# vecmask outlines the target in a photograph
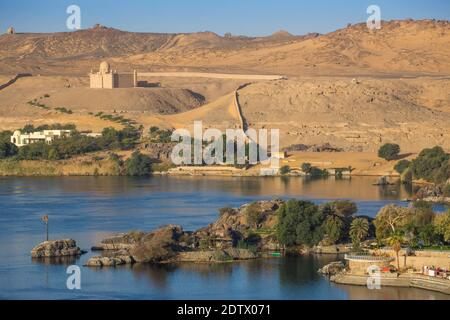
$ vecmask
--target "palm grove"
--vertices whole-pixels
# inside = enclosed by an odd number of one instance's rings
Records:
[[[365,216],[355,216],[357,209],[356,203],[348,201],[336,201],[318,205],[309,201],[291,200],[280,207],[278,214],[277,237],[280,243],[288,247],[296,246],[333,245],[339,243],[351,242],[355,251],[361,250],[361,242],[368,239],[380,246],[386,245],[395,249],[404,246],[413,248],[422,247],[441,246],[450,243],[450,211],[443,214],[434,212],[431,205],[420,201],[408,207],[389,205],[380,210],[375,219]]]

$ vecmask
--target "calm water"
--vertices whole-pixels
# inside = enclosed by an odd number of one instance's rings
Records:
[[[374,291],[361,287],[339,286],[332,284],[317,274],[317,269],[329,262],[336,261],[339,257],[327,256],[297,257],[261,260],[219,265],[204,265],[186,264],[166,266],[137,265],[102,270],[82,268],[82,290],[70,291],[66,289],[66,266],[72,264],[83,265],[93,253],[86,254],[77,260],[46,263],[33,261],[28,253],[32,247],[43,240],[45,229],[39,217],[47,213],[50,217],[50,238],[74,238],[82,249],[88,249],[107,234],[136,230],[148,231],[166,224],[181,224],[187,230],[194,230],[215,221],[219,208],[226,206],[236,207],[251,201],[278,197],[310,199],[318,203],[333,199],[351,199],[357,202],[360,210],[359,214],[374,216],[381,207],[388,203],[397,203],[410,195],[410,191],[398,185],[382,188],[371,186],[375,178],[354,178],[350,180],[336,180],[332,179],[309,181],[302,178],[176,178],[158,177],[147,179],[116,177],[76,177],[70,178],[0,178],[0,298],[5,299],[445,299],[449,296],[419,290],[390,288]]]

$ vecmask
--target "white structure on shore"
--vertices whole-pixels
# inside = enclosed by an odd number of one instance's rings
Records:
[[[115,70],[111,70],[110,64],[104,60],[100,65],[98,73],[91,70],[90,75],[90,88],[99,89],[127,88],[138,87],[137,72],[135,69],[132,73],[119,73]]]
[[[44,142],[50,144],[55,138],[68,137],[71,135],[71,130],[47,130],[25,134],[22,134],[20,130],[16,130],[11,137],[11,143],[15,144],[18,147],[24,146],[32,143],[39,142]]]

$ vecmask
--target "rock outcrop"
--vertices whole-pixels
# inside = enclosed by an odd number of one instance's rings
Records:
[[[60,240],[46,241],[38,245],[31,250],[31,256],[34,258],[43,258],[64,257],[77,256],[81,255],[85,253],[85,251],[83,251],[76,245],[76,241],[71,239],[67,239],[65,240]]]
[[[436,203],[450,203],[450,196],[444,191],[446,187],[445,185],[427,185],[421,188],[420,188],[416,194],[416,198],[424,201]]]
[[[271,201],[264,201],[248,204],[236,209],[232,208],[225,208],[220,211],[220,216],[217,221],[204,228],[194,232],[185,232],[181,226],[169,225],[148,233],[135,231],[116,235],[105,239],[91,249],[96,250],[107,251],[107,256],[97,256],[90,259],[85,265],[91,267],[108,267],[136,263],[202,262],[226,262],[230,261],[254,259],[258,257],[257,252],[263,250],[279,250],[280,246],[274,232],[277,221],[277,210],[285,202],[282,200],[275,200]]]
[[[203,243],[211,247],[219,249],[236,246],[241,240],[254,246],[259,250],[274,250],[279,249],[279,245],[274,234],[275,227],[278,221],[277,212],[280,206],[284,204],[283,200],[278,199],[271,201],[262,201],[244,205],[238,209],[229,208],[225,208],[221,210],[219,219],[212,224],[195,232],[193,235]],[[256,233],[255,231],[265,231]]]
[[[92,267],[112,267],[120,265],[131,264],[135,262],[133,258],[130,256],[122,256],[118,255],[120,256],[110,257],[106,257],[96,256],[91,258],[86,262],[85,266]]]
[[[327,276],[334,276],[341,273],[345,270],[345,266],[343,262],[339,261],[340,262],[333,262],[327,265],[326,265],[318,271],[320,273]]]

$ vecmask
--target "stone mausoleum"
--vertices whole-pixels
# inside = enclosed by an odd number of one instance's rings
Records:
[[[104,60],[100,65],[99,71],[95,73],[91,70],[90,77],[90,88],[101,89],[127,88],[132,88],[138,86],[137,75],[137,71],[135,70],[131,73],[119,73],[115,70],[111,70],[110,64]]]

